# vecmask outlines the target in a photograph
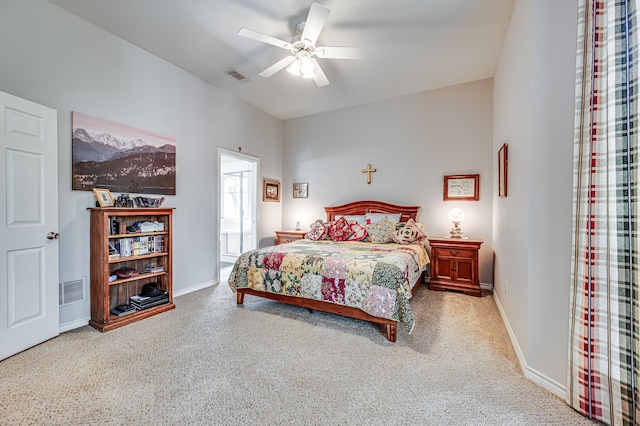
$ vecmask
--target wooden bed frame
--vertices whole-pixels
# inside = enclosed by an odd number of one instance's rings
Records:
[[[248,294],[306,308],[312,311],[316,310],[368,321],[386,326],[386,336],[389,341],[396,342],[397,332],[397,321],[373,316],[357,308],[293,296],[258,291],[248,288],[238,288],[236,295],[237,304],[243,304],[245,294]],[[377,201],[358,201],[339,206],[324,208],[327,215],[327,221],[332,221],[344,215],[363,215],[367,213],[401,213],[401,221],[406,221],[411,218],[417,221],[417,214],[420,208],[419,206],[400,206]],[[423,278],[422,274],[411,290],[413,294]]]

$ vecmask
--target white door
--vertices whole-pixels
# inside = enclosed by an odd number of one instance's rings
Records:
[[[57,229],[58,225],[57,182],[57,111],[5,93],[0,91],[0,334],[0,360],[56,336],[59,332],[58,281],[58,252]]]

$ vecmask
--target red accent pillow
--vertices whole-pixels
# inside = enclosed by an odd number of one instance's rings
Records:
[[[352,233],[348,240],[351,241],[363,241],[368,235],[364,226],[358,223],[351,223],[350,225]]]
[[[330,236],[333,241],[344,241],[348,240],[352,233],[351,227],[347,220],[343,216],[329,226],[328,232]]]

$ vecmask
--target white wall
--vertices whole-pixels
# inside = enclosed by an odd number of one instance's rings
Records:
[[[500,63],[494,79],[494,154],[505,140],[509,143],[509,198],[494,200],[494,229],[493,240],[496,254],[495,277],[496,294],[528,377],[564,397],[567,359],[571,238],[574,98],[577,0],[559,2],[552,0],[517,0]],[[505,280],[509,282],[507,293],[504,287]]]
[[[481,238],[485,241],[480,251],[480,279],[482,283],[492,283],[491,205],[492,201],[492,80],[484,80],[355,107],[284,121],[283,227],[293,229],[297,212],[302,215],[302,228],[306,227],[316,219],[326,217],[323,207],[354,201],[371,199],[406,205],[418,205],[422,207],[418,220],[425,223],[427,235],[447,235],[451,225],[447,216],[449,209],[460,206],[465,212],[466,218],[462,226],[466,235]],[[443,202],[443,176],[451,174],[480,174],[480,201]],[[309,199],[292,199],[292,182],[309,182]],[[366,175],[360,172],[370,164],[377,169],[369,186],[366,182]]]
[[[494,283],[495,295],[499,300],[509,321],[508,324],[522,349],[527,347],[528,304],[529,218],[529,147],[533,142],[532,91],[531,87],[532,50],[530,12],[531,7],[528,3],[517,1],[514,7],[510,24],[501,57],[494,79],[494,135],[492,151],[495,155],[494,163],[497,170],[497,152],[504,142],[508,143],[508,195],[505,199],[494,196],[493,221],[493,241],[495,253],[495,270]],[[494,193],[497,194],[497,177],[494,181]],[[509,283],[505,290],[505,282]]]
[[[174,290],[178,293],[213,283],[218,273],[217,203],[218,191],[217,146],[235,150],[242,145],[242,152],[261,158],[261,175],[280,179],[282,167],[282,122],[162,60],[42,0],[2,1],[0,8],[0,90],[55,108],[58,112],[59,159],[60,280],[89,277],[89,215],[86,209],[95,203],[92,192],[71,191],[71,110],[177,137],[177,195],[166,198],[165,205],[176,207],[174,221]],[[273,239],[273,231],[281,227],[281,204],[260,202],[258,239]],[[61,324],[89,318],[89,301],[61,310]]]

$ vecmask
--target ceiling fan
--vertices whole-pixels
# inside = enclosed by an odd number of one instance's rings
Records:
[[[238,35],[288,50],[292,53],[259,73],[260,77],[269,77],[286,67],[291,74],[308,78],[312,78],[318,87],[326,86],[330,83],[316,58],[347,59],[362,59],[360,48],[351,47],[316,47],[316,42],[320,33],[326,22],[331,10],[317,3],[312,3],[306,21],[296,23],[295,28],[296,34],[290,42],[278,39],[243,27],[239,30]]]

